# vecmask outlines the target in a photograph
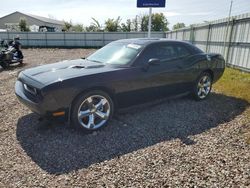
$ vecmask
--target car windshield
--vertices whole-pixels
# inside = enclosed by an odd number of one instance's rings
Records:
[[[97,51],[88,57],[87,60],[88,60],[101,63],[108,64],[125,65],[132,61],[140,51],[142,46],[135,44],[114,43],[113,43],[110,43]]]

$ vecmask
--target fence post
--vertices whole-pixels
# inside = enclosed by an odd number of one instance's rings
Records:
[[[9,31],[7,29],[7,38],[8,36],[7,40],[9,40]]]
[[[29,47],[29,36],[27,31],[26,33],[26,37],[27,43],[27,47]]]
[[[65,31],[63,34],[64,46],[64,48],[66,44],[65,35]]]
[[[184,42],[184,36],[185,30],[183,29],[182,39]]]
[[[190,31],[190,41],[193,45],[194,41],[194,37],[195,39],[194,34],[195,27],[191,26]]]
[[[225,55],[226,60],[226,64],[228,64],[229,57],[230,53],[230,49],[232,41],[232,37],[234,25],[235,23],[235,19],[233,19],[232,22],[230,31],[228,45],[227,46],[228,48]]]
[[[103,45],[102,46],[106,45],[105,44],[105,34],[103,30]]]
[[[86,32],[84,32],[84,46],[85,48],[87,44],[86,40],[87,36],[86,38]]]
[[[206,45],[206,50],[205,50],[207,54],[208,50],[208,46],[210,41],[210,34],[211,24],[209,24],[208,27],[208,31]]]
[[[48,45],[47,36],[47,32],[45,32],[45,36],[46,48]]]
[[[189,41],[192,43],[192,36],[193,32],[192,34],[193,28],[193,26],[191,24],[190,31]]]

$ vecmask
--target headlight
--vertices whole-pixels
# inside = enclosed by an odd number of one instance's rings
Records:
[[[22,84],[24,85],[24,89],[30,93],[34,95],[37,95],[37,89],[26,84]]]

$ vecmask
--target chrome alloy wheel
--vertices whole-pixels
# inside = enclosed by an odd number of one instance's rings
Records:
[[[197,94],[200,99],[204,99],[210,92],[212,84],[212,81],[210,76],[206,75],[205,75],[201,77],[198,83],[197,90],[198,93]]]
[[[110,114],[111,110],[109,101],[103,96],[99,95],[93,95],[88,97],[80,104],[78,111],[78,121],[80,124],[82,126],[87,129],[92,130],[100,128],[103,125],[108,121]]]

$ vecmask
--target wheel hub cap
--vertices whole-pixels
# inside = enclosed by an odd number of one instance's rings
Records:
[[[85,128],[88,129],[95,129],[99,128],[106,123],[110,115],[110,104],[108,100],[104,97],[100,95],[93,95],[84,100],[80,106],[79,105],[78,114],[78,120],[81,125]]]
[[[197,87],[198,93],[199,98],[203,99],[204,98],[210,93],[211,87],[211,78],[209,76],[205,75],[206,76],[203,76],[200,80],[198,84],[198,89]]]

